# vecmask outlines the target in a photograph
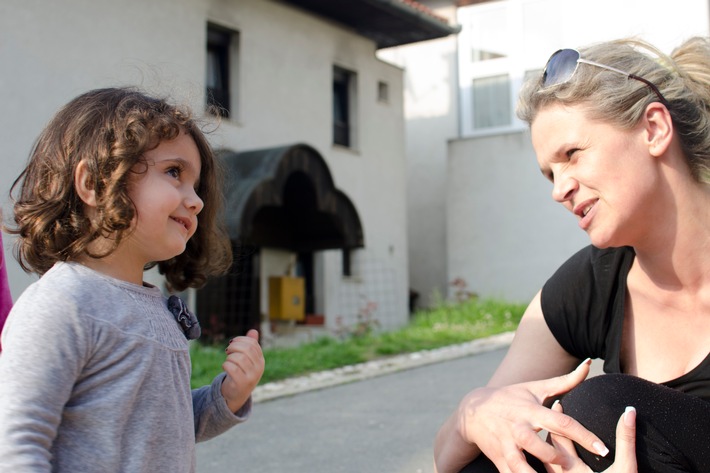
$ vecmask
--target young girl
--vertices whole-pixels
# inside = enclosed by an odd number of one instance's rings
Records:
[[[166,300],[159,289],[142,281],[144,269],[157,265],[172,291],[201,286],[208,276],[223,273],[231,263],[230,243],[217,224],[220,202],[218,164],[204,136],[187,112],[131,89],[102,89],[82,94],[61,109],[39,137],[26,168],[13,185],[15,226],[11,231],[19,236],[17,252],[21,267],[42,276],[17,299],[3,331],[0,369],[0,471],[89,471],[98,467],[105,472],[195,472],[195,442],[212,438],[247,418],[251,409],[250,395],[263,373],[264,361],[256,330],[230,341],[223,372],[208,386],[191,391],[188,340],[199,332],[196,320],[174,296]]]

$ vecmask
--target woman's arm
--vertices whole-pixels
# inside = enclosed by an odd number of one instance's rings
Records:
[[[527,308],[508,352],[486,387],[473,390],[464,397],[458,408],[442,426],[436,438],[434,447],[435,467],[437,473],[456,473],[483,452],[502,471],[533,471],[525,462],[522,448],[549,464],[560,461],[561,455],[536,434],[542,429],[570,438],[589,449],[603,453],[605,448],[598,438],[571,418],[544,407],[556,397],[568,391],[585,379],[589,370],[588,360],[570,373],[579,361],[565,351],[554,338],[543,318],[539,292]]]

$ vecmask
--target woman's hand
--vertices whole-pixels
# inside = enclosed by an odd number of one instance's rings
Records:
[[[627,407],[618,422],[616,432],[616,453],[613,465],[607,469],[604,473],[637,473],[637,464],[635,447],[636,439],[636,410],[632,407]],[[592,472],[591,468],[584,463],[577,455],[572,441],[565,437],[557,434],[550,434],[550,440],[553,446],[563,454],[562,461],[557,464],[546,464],[547,473],[588,473]],[[551,410],[562,413],[562,406],[556,402]]]
[[[221,368],[226,372],[226,377],[222,383],[221,392],[226,401],[229,408],[232,412],[237,412],[246,402],[257,385],[263,374],[265,366],[265,362],[261,348],[258,342],[259,336],[258,332],[252,329],[244,336],[237,337],[231,340],[226,350],[227,357]]]
[[[599,438],[570,417],[560,412],[544,407],[545,402],[567,392],[583,381],[589,373],[591,360],[587,360],[569,374],[549,379],[522,383],[496,388],[487,387],[472,391],[460,403],[458,411],[458,431],[465,441],[476,445],[495,465],[501,473],[520,472],[535,473],[525,460],[523,449],[545,463],[558,464],[569,460],[569,453],[548,443],[537,434],[543,429],[561,438],[571,439],[589,450],[603,456],[609,452]]]

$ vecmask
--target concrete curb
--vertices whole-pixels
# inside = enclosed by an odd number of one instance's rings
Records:
[[[383,375],[403,370],[440,362],[506,347],[512,342],[514,332],[508,332],[461,344],[448,346],[436,349],[395,356],[354,365],[264,384],[256,387],[252,395],[253,402],[263,402],[314,390],[321,389]]]

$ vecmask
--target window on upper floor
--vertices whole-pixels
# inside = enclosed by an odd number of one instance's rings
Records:
[[[473,128],[480,129],[509,126],[512,120],[511,115],[511,90],[510,77],[505,74],[501,75],[476,78],[472,80],[472,100]]]
[[[377,88],[377,98],[378,102],[385,103],[389,102],[389,83],[382,81],[378,81]]]
[[[237,104],[236,81],[238,70],[239,37],[238,33],[218,25],[208,24],[207,31],[206,96],[206,103],[208,111],[217,115],[234,118]]]
[[[356,108],[357,104],[356,99],[356,95],[357,85],[355,72],[336,66],[333,69],[333,143],[339,145],[352,148],[355,148],[355,134]]]
[[[530,71],[539,68],[556,44],[560,43],[560,34],[549,13],[560,0],[513,0],[501,2],[481,3],[459,8],[458,21],[463,31],[458,35],[459,49],[459,81],[461,120],[461,135],[472,136],[490,133],[503,132],[524,127],[514,113],[519,90]]]
[[[525,125],[516,118],[515,109],[519,91],[526,77],[533,73],[538,74],[554,50],[631,36],[639,36],[658,46],[667,45],[669,51],[676,43],[666,43],[668,37],[679,32],[700,31],[702,36],[707,34],[707,0],[678,1],[679,8],[658,10],[652,7],[662,4],[664,0],[648,0],[643,4],[648,7],[640,10],[635,2],[624,2],[616,0],[596,0],[591,10],[588,2],[577,0],[505,0],[485,2],[467,0],[457,11],[457,23],[463,28],[457,36],[459,105],[461,136],[473,136],[524,129]],[[684,26],[675,28],[667,26],[679,24]]]
[[[511,40],[507,37],[510,18],[508,8],[504,3],[465,9],[459,13],[460,19],[465,21],[466,30],[463,38],[459,38],[461,50],[459,54],[460,70],[459,81],[461,89],[462,107],[462,134],[467,135],[479,133],[483,131],[498,130],[512,127],[514,114],[512,103],[514,81],[511,77]]]

